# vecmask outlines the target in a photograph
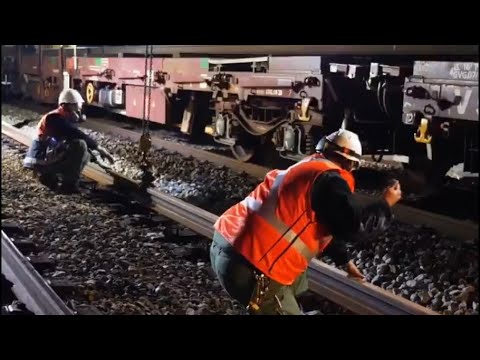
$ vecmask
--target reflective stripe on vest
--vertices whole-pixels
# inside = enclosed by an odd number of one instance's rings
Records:
[[[255,213],[269,223],[278,233],[282,234],[280,238],[270,247],[273,248],[277,243],[283,239],[287,241],[290,245],[287,249],[291,247],[304,257],[308,262],[316,256],[316,252],[312,252],[310,249],[300,237],[301,233],[312,223],[309,223],[303,228],[299,234],[295,233],[292,228],[295,224],[305,214],[305,210],[294,223],[289,226],[282,222],[276,215],[275,211],[278,204],[278,194],[280,186],[288,170],[283,170],[278,173],[274,181],[267,197],[263,203],[250,196],[246,197],[241,203],[251,211]],[[330,160],[322,158],[310,158],[293,165],[291,168],[307,161],[321,161],[326,162]],[[262,258],[266,256],[271,249],[270,248]]]

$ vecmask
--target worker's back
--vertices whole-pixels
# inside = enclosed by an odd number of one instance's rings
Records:
[[[285,170],[274,170],[268,173],[263,182],[245,199],[225,212],[215,223],[215,229],[245,257],[261,271],[278,282],[285,284],[291,283],[300,272],[304,271],[310,260],[318,252],[329,244],[318,241],[329,237],[324,228],[317,224],[315,214],[311,206],[310,199],[312,184],[319,175],[326,171],[333,170],[338,171],[348,184],[352,192],[354,187],[353,176],[330,161],[319,155],[298,163]]]

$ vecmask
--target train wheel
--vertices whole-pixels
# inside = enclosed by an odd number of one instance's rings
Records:
[[[86,96],[86,100],[87,104],[91,104],[93,102],[95,93],[95,89],[92,83],[88,83],[85,90]]]
[[[243,162],[247,162],[251,160],[255,154],[255,151],[254,146],[244,145],[238,143],[230,147],[232,151],[232,152],[236,159],[237,159]]]

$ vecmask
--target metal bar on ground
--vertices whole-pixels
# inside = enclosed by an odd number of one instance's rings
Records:
[[[182,144],[154,137],[152,139],[152,144],[160,148],[164,148],[168,150],[177,152],[182,155],[187,156],[192,156],[192,151],[195,151],[195,158],[201,161],[208,161],[219,164],[221,163],[234,171],[240,173],[244,171],[251,175],[261,179],[266,175],[267,169],[259,165],[251,163],[239,163],[238,160],[196,148],[191,149]],[[82,124],[82,127],[98,132],[111,133],[112,126],[116,125],[113,121],[106,119],[102,120],[102,122],[92,121]],[[141,134],[134,131],[119,127],[114,130],[121,136],[137,142]]]
[[[23,256],[6,234],[2,230],[2,262],[1,266],[3,275],[13,284],[12,290],[18,300],[24,304],[28,310],[37,315],[72,315],[74,314],[65,304],[45,281],[29,262],[27,258]]]
[[[462,241],[474,239],[478,237],[479,228],[478,224],[468,221],[464,221],[418,209],[413,208],[402,204],[396,204],[392,211],[399,221],[416,225],[425,225],[434,229],[440,233]],[[237,160],[224,157],[225,156],[194,148],[195,157],[200,160],[209,161],[220,164],[221,163],[226,166],[237,172],[244,171],[262,180],[270,169],[255,164],[243,163],[239,164]],[[185,156],[192,156],[192,150],[184,146],[183,144],[157,138],[153,138],[152,143],[156,146],[177,152]],[[105,119],[104,123],[92,122],[82,125],[92,130],[109,133],[109,128],[115,124]],[[139,134],[133,131],[119,128],[118,131],[122,135],[134,141],[138,140]],[[356,196],[360,203],[365,204],[375,199],[368,196],[356,193]]]
[[[308,271],[309,289],[358,314],[371,315],[380,315],[384,314],[393,315],[438,315],[438,313],[421,306],[367,282],[360,282],[346,277],[344,272],[337,269],[333,268],[318,260],[314,259],[311,264]],[[349,297],[344,295],[349,293]]]

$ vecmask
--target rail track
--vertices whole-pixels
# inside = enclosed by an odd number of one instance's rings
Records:
[[[477,201],[478,193],[464,188],[460,189],[451,184],[443,189],[436,196],[428,198],[419,197],[410,191],[421,186],[418,179],[412,178],[410,173],[401,173],[397,165],[386,160],[380,167],[365,157],[365,166],[359,173],[358,199],[362,202],[368,202],[372,192],[376,194],[377,190],[363,190],[365,179],[369,179],[367,188],[379,189],[379,184],[372,185],[384,176],[380,170],[383,166],[400,177],[404,192],[404,197],[394,210],[399,219],[405,218],[404,222],[420,225],[427,223],[440,232],[446,235],[462,239],[470,239],[478,234],[478,206]],[[196,145],[177,139],[171,139],[176,135],[169,135],[165,137],[164,130],[152,130],[152,143],[156,149],[164,149],[188,157],[226,167],[239,174],[246,173],[257,179],[262,179],[271,168],[254,163],[247,163],[241,162],[229,155],[229,151],[224,155],[221,147],[214,147],[213,151],[210,146]],[[141,128],[135,128],[135,123],[101,117],[89,117],[87,122],[80,124],[82,128],[131,141],[137,142],[141,134]],[[13,101],[11,105],[37,112],[43,113],[51,109],[43,105]],[[282,159],[278,166],[283,167],[290,166]],[[372,177],[377,179],[372,181]]]
[[[470,239],[476,237],[478,233],[478,206],[477,202],[478,192],[462,188],[462,191],[450,185],[441,190],[440,194],[431,198],[418,197],[413,193],[409,193],[414,188],[423,187],[410,173],[399,173],[399,165],[385,160],[383,165],[400,176],[405,198],[393,209],[397,217],[404,222],[419,225],[427,224],[441,233],[450,236],[462,239]],[[214,151],[207,146],[196,145],[177,139],[172,139],[173,135],[169,135],[165,137],[164,130],[152,130],[152,143],[156,149],[164,149],[188,157],[226,167],[239,174],[246,173],[257,179],[263,179],[265,175],[272,168],[254,163],[248,163],[242,162],[229,155],[229,151],[224,155],[221,147],[216,147]],[[87,122],[80,124],[82,128],[135,142],[137,142],[141,134],[141,128],[135,128],[135,122],[113,119],[106,117],[89,117]],[[364,191],[362,183],[368,178],[383,178],[382,171],[372,170],[372,165],[375,170],[378,166],[365,157],[365,167],[360,170],[359,187],[357,193],[359,201],[364,203],[370,201],[371,193],[379,192],[376,190],[370,190]],[[44,113],[52,109],[44,105],[14,101],[11,105],[37,112]],[[376,181],[369,180],[367,187],[377,189],[379,184],[373,185]],[[283,168],[290,165],[283,160],[277,165]],[[454,195],[450,195],[451,191],[456,191]]]
[[[64,302],[43,278],[30,262],[28,258],[22,254],[5,232],[1,230],[2,242],[2,266],[1,264],[2,273],[8,281],[13,284],[12,291],[20,302],[30,311],[36,315],[74,315],[74,312],[67,307]]]
[[[426,224],[436,230],[440,233],[457,238],[461,240],[469,240],[478,236],[479,225],[468,220],[461,220],[419,209],[407,205],[397,204],[393,209],[396,218],[404,222],[420,226]],[[272,169],[265,167],[250,163],[243,163],[231,158],[196,148],[187,146],[181,143],[165,140],[157,137],[153,137],[152,142],[154,146],[177,152],[186,157],[191,156],[203,161],[209,161],[224,166],[228,167],[239,173],[245,172],[259,179],[263,179],[267,172]],[[139,134],[135,131],[115,126],[115,122],[107,120],[100,121],[90,121],[86,124],[81,125],[91,130],[118,136],[134,141],[138,140]],[[372,197],[364,194],[357,194],[359,201],[365,203],[372,201]]]
[[[357,314],[380,315],[434,315],[438,313],[368,283],[361,283],[348,277],[346,273],[315,259],[310,265],[308,271],[309,284],[311,291]],[[210,239],[213,234],[213,225],[217,216],[185,202],[152,189],[148,189],[146,193],[140,192],[137,183],[119,174],[110,171],[106,172],[94,164],[89,164],[84,170],[83,175],[105,186],[112,186],[133,197],[146,206],[201,235]],[[20,130],[2,121],[2,133],[28,147],[32,139]]]
[[[68,280],[45,276],[45,272],[56,268],[56,264],[44,256],[37,256],[38,249],[31,240],[16,240],[17,236],[23,237],[23,229],[14,222],[2,221],[2,262],[1,266],[2,276],[2,289],[6,292],[2,294],[2,303],[6,306],[2,307],[2,314],[39,315],[98,315],[102,313],[92,305],[78,305],[70,301],[71,297],[77,290],[77,285]]]

